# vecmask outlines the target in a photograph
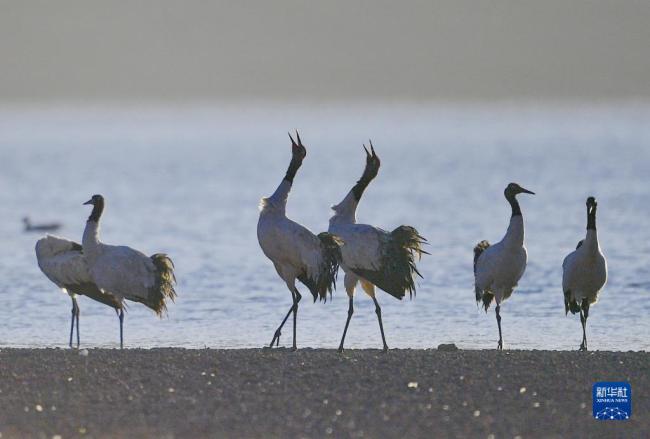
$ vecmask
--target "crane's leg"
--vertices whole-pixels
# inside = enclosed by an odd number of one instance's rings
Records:
[[[386,342],[381,314],[381,308],[379,305],[377,300],[373,296],[373,300],[375,304],[375,311],[378,318],[379,325],[382,338],[384,352],[387,352],[389,348]]]
[[[340,344],[338,350],[339,353],[343,352],[344,348],[344,342],[349,325],[352,316],[354,312],[353,299],[351,295],[349,298],[349,305],[347,318]]]
[[[80,319],[80,308],[76,302],[76,300],[75,299],[76,309],[76,318],[75,316],[76,322],[77,342],[77,348],[81,347],[80,346],[80,323],[79,325]]]
[[[582,326],[583,332],[583,337],[582,342],[580,346],[580,351],[587,351],[586,323],[587,322],[589,306],[587,299],[583,299],[581,308],[580,313],[580,318]]]
[[[120,333],[120,348],[123,349],[123,328],[124,314],[123,309],[121,309],[120,308],[119,313]]]
[[[75,297],[72,297],[72,301],[71,320],[71,325],[69,341],[69,347],[72,348],[73,346],[73,338],[75,323],[77,312],[78,305]]]
[[[354,275],[346,273],[344,279],[345,288],[349,298],[349,302],[348,315],[339,347],[337,352],[341,353],[344,349],[344,342],[351,318],[354,312],[353,299],[358,278]]]
[[[296,305],[296,299],[294,291],[295,287],[294,289],[290,289],[292,296],[292,305],[284,318],[282,322],[275,332],[272,340],[269,347],[273,347],[273,345],[279,346],[279,343],[281,334],[281,330],[291,314],[292,314]]]
[[[302,297],[298,290],[294,286],[294,291],[293,322],[293,344],[292,349],[293,351],[297,350],[297,317],[298,305]]]
[[[497,304],[495,309],[496,315],[497,325],[498,323],[499,338],[498,343],[497,350],[502,350],[503,348],[502,331],[501,326],[500,305],[501,304]]]
[[[375,296],[375,286],[371,283],[365,280],[361,279],[360,282],[363,289],[368,295],[372,298],[375,305],[375,311],[377,316],[381,334],[383,345],[383,351],[387,352],[389,348],[386,342],[383,326],[381,311],[381,308]]]

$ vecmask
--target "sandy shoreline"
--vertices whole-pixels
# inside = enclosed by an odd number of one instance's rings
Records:
[[[86,357],[71,349],[0,349],[0,437],[113,437],[117,436],[182,437],[489,437],[647,437],[650,433],[650,353],[644,352],[458,351],[416,350],[392,350],[387,355],[375,350],[352,350],[340,355],[331,350],[203,350],[168,349],[124,350],[91,349]],[[591,387],[597,380],[630,380],[633,393],[633,417],[627,422],[604,422],[591,419]]]

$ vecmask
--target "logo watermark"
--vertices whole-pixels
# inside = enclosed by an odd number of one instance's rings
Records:
[[[593,412],[594,418],[600,420],[626,420],[630,418],[632,414],[632,406],[631,402],[632,396],[630,383],[626,382],[596,382],[593,386],[592,390]]]

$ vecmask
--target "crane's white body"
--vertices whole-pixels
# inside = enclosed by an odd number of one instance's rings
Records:
[[[525,271],[527,260],[527,251],[524,245],[524,224],[522,215],[512,216],[506,233],[502,240],[484,250],[477,260],[475,274],[475,285],[478,290],[492,293],[498,305],[511,295]]]
[[[566,257],[563,262],[563,279],[562,283],[563,291],[569,293],[569,300],[577,302],[579,306],[585,298],[591,304],[596,303],[598,298],[599,293],[606,283],[607,279],[607,263],[599,244],[596,230],[588,230],[585,238],[580,246]]]
[[[260,214],[257,229],[258,240],[264,254],[272,261],[277,272],[291,290],[295,289],[295,281],[298,276],[304,275],[309,278],[316,279],[319,275],[319,270],[323,262],[321,243],[318,237],[305,227],[291,220],[286,217],[286,204],[292,183],[284,179],[272,196],[262,200],[260,204]]]
[[[39,267],[44,274],[55,284],[74,299],[78,295],[84,295],[116,309],[123,309],[123,298],[101,290],[94,281],[90,273],[87,262],[84,257],[80,244],[67,239],[48,235],[37,242],[35,250]]]
[[[92,282],[86,262],[83,257],[80,245],[70,240],[50,235],[47,236],[37,241],[35,249],[38,264],[40,269],[51,281],[65,292],[73,296],[76,294],[68,290],[71,286],[87,284]]]
[[[358,281],[364,280],[373,287],[363,289],[374,298],[374,286],[353,271],[360,269],[376,272],[381,269],[382,248],[390,238],[389,232],[367,224],[357,224],[356,213],[358,202],[350,191],[341,203],[333,207],[335,214],[330,218],[328,231],[342,239],[345,244],[341,249],[342,257],[341,267],[345,274],[344,282],[348,295],[353,295]]]
[[[156,278],[156,268],[151,258],[140,252],[129,247],[108,245],[101,242],[99,238],[99,222],[89,220],[84,231],[82,244],[84,249],[83,254],[92,280],[102,292],[111,294],[121,299],[126,299],[136,301],[142,301],[147,299],[151,288],[155,288]]]

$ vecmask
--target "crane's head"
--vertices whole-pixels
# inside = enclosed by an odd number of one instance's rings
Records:
[[[297,160],[300,164],[306,155],[306,148],[302,143],[298,132],[296,129],[296,136],[297,142],[293,138],[289,132],[289,136],[292,142],[292,160]]]
[[[89,215],[88,221],[93,221],[98,222],[103,212],[104,208],[104,199],[102,195],[97,194],[92,196],[92,198],[83,204],[86,205],[92,205],[93,209],[90,216]]]
[[[592,213],[596,211],[597,205],[597,203],[594,197],[592,196],[591,196],[587,198],[586,203],[588,213]]]
[[[87,205],[91,205],[95,206],[101,204],[103,204],[104,200],[103,196],[98,194],[96,194],[92,196],[91,199],[84,203],[82,204]]]
[[[510,183],[506,188],[504,192],[505,197],[508,199],[514,198],[517,195],[521,193],[532,194],[530,195],[535,195],[535,193],[520,186],[519,184],[515,183]]]
[[[364,143],[363,147],[366,153],[366,172],[370,173],[370,177],[373,178],[377,175],[381,163],[379,158],[376,154],[373,146],[371,140],[369,140],[370,152]]]

